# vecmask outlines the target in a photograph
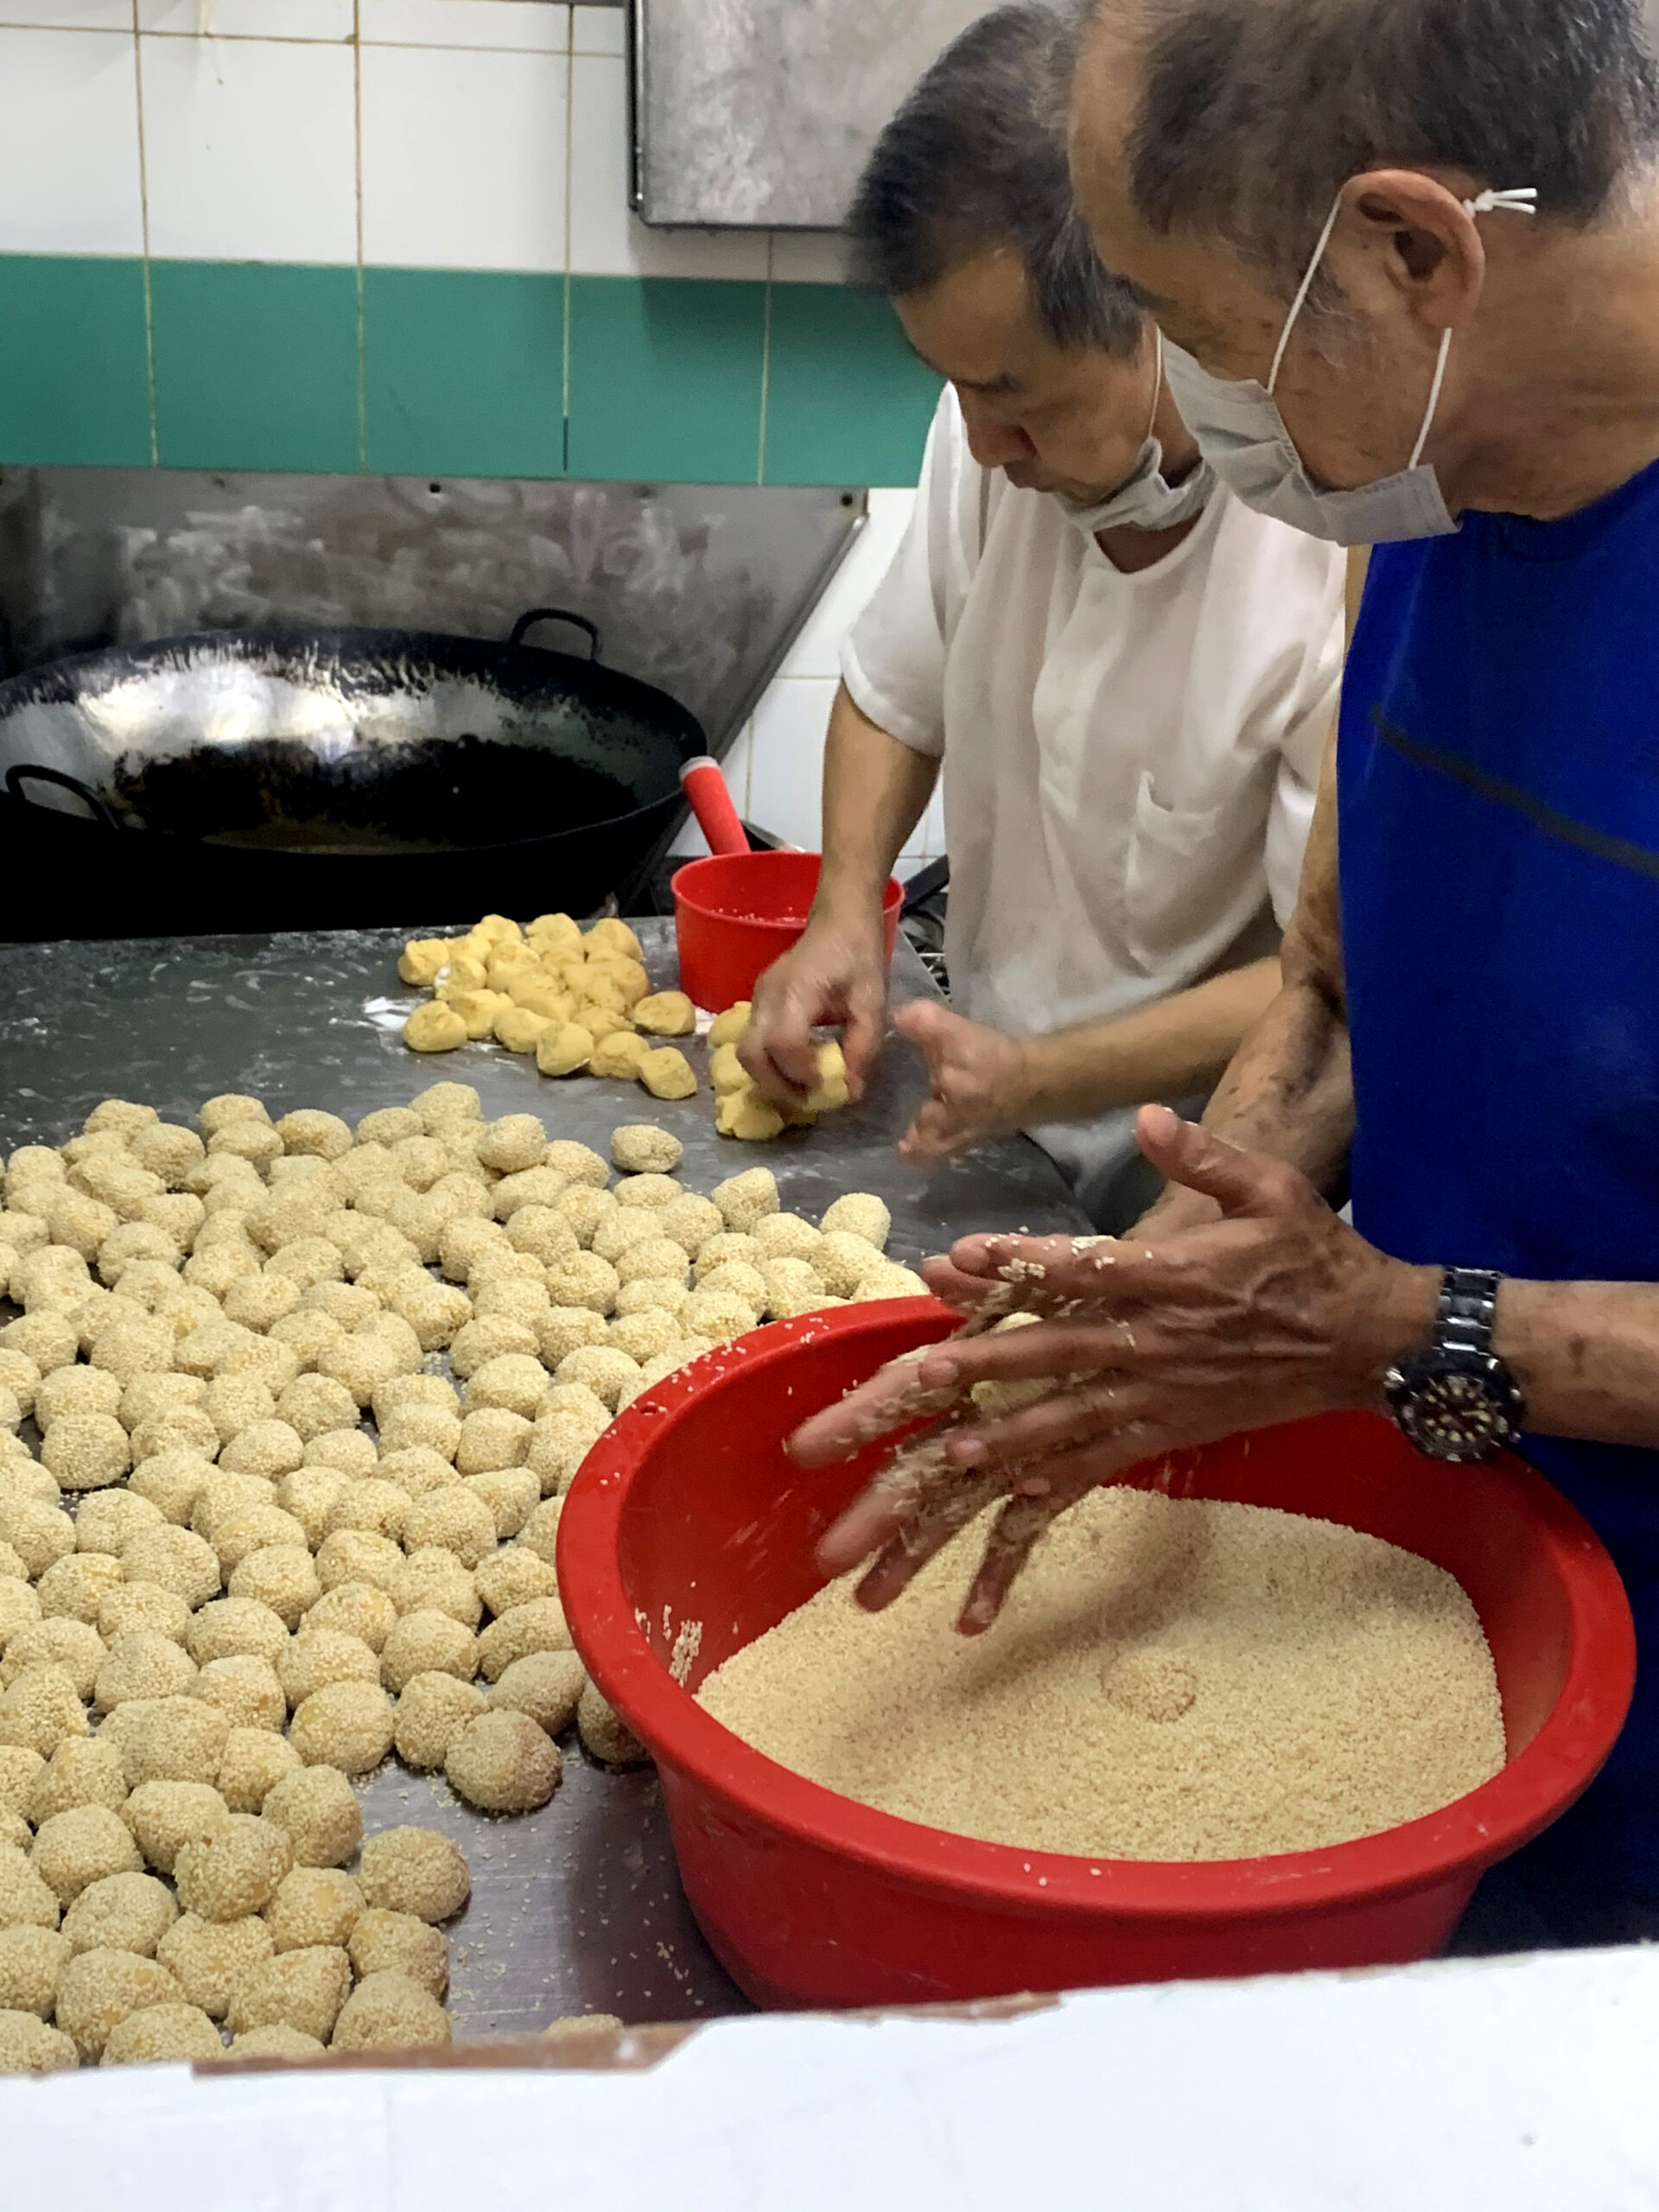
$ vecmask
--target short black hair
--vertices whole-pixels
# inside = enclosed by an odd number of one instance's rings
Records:
[[[1659,86],[1638,0],[1093,0],[1096,22],[1124,26],[1144,73],[1141,104],[1128,149],[1129,190],[1141,217],[1161,233],[1186,227],[1222,238],[1274,276],[1281,291],[1294,289],[1338,192],[1348,179],[1376,165],[1453,168],[1494,188],[1536,188],[1538,217],[1583,227],[1607,209],[1628,174],[1652,159],[1659,143]]]
[[[1008,244],[1018,252],[1027,272],[1033,309],[1044,328],[1062,346],[1128,357],[1143,340],[1143,315],[1130,290],[1100,264],[1073,200],[1068,163],[1068,114],[1079,25],[1075,10],[1036,4],[1001,6],[969,26],[923,76],[883,130],[865,168],[849,216],[855,281],[891,298],[921,291],[987,248]]]

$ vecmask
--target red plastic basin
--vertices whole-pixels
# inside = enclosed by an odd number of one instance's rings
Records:
[[[1452,1468],[1420,1459],[1382,1420],[1329,1415],[1232,1440],[1138,1470],[1141,1484],[1332,1517],[1424,1554],[1457,1576],[1478,1611],[1496,1660],[1510,1758],[1497,1777],[1437,1813],[1376,1836],[1310,1853],[1194,1864],[1081,1859],[966,1839],[874,1811],[801,1778],[747,1746],[699,1707],[690,1693],[705,1675],[821,1586],[811,1555],[816,1537],[868,1474],[872,1457],[826,1473],[798,1470],[780,1450],[791,1428],[889,1357],[945,1332],[951,1319],[931,1300],[857,1306],[771,1326],[705,1357],[633,1402],[586,1460],[565,1503],[557,1551],[560,1588],[578,1649],[603,1692],[656,1757],[686,1894],[714,1949],[741,1986],[764,2005],[808,2007],[967,1999],[1017,1991],[1412,1961],[1444,1945],[1481,1872],[1535,1835],[1583,1792],[1621,1728],[1634,1680],[1635,1638],[1623,1587],[1599,1539],[1545,1479],[1516,1459]],[[668,1670],[677,1633],[687,1619],[702,1624],[686,1688]]]
[[[752,995],[760,975],[797,941],[804,931],[821,869],[821,855],[791,851],[772,851],[708,857],[690,862],[675,872],[671,886],[674,898],[681,987],[699,1007],[718,1013]],[[898,881],[889,879],[884,896],[883,916],[887,957],[893,957],[903,893]]]

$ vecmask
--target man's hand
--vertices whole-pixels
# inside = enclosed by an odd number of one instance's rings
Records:
[[[819,1563],[835,1574],[875,1554],[858,1595],[873,1610],[891,1603],[927,1560],[984,1503],[1004,1498],[958,1624],[968,1634],[989,1625],[1034,1544],[1051,1522],[1090,1490],[1148,1457],[1322,1410],[1376,1405],[1389,1362],[1428,1334],[1439,1273],[1390,1261],[1344,1224],[1300,1173],[1278,1161],[1243,1153],[1160,1107],[1142,1109],[1136,1131],[1143,1152],[1172,1181],[1216,1202],[1219,1218],[1153,1240],[971,1237],[928,1268],[930,1284],[947,1302],[972,1312],[995,1287],[1043,1317],[1040,1325],[938,1345],[923,1358],[893,1365],[798,1430],[789,1448],[804,1465],[829,1465],[954,1396],[957,1405],[918,1450],[864,1491],[822,1540]],[[1052,1380],[1052,1393],[995,1419],[963,1420],[974,1383]]]
[[[880,1048],[885,1025],[887,969],[879,910],[865,923],[826,916],[811,920],[799,941],[764,972],[755,988],[749,1025],[737,1048],[742,1065],[762,1094],[781,1103],[798,1103],[817,1082],[817,1059],[811,1033],[816,1025],[839,1027],[851,1095],[860,1097]]]
[[[918,1112],[898,1149],[907,1158],[920,1164],[942,1159],[990,1137],[1019,1129],[1026,1117],[1027,1059],[1021,1041],[986,1026],[970,1021],[936,1003],[918,1001],[897,1010],[893,1026],[921,1052],[926,1064],[931,1096]]]

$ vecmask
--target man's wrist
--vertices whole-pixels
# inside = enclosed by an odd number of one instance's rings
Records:
[[[1368,1279],[1354,1304],[1353,1314],[1339,1352],[1348,1378],[1351,1404],[1372,1409],[1387,1409],[1382,1378],[1389,1368],[1427,1345],[1432,1336],[1443,1269],[1384,1259],[1378,1274]]]

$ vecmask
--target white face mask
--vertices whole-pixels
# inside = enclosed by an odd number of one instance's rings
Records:
[[[1347,490],[1322,488],[1309,477],[1272,396],[1289,338],[1318,270],[1342,204],[1338,196],[1282,327],[1266,387],[1253,379],[1225,380],[1213,376],[1173,343],[1166,347],[1166,367],[1171,393],[1214,471],[1245,505],[1313,537],[1341,545],[1364,545],[1446,534],[1458,528],[1446,508],[1434,470],[1421,460],[1438,404],[1450,348],[1452,331],[1444,331],[1421,428],[1406,468],[1367,485]],[[1530,215],[1535,213],[1535,188],[1484,191],[1462,205],[1471,218],[1497,209]]]
[[[1162,474],[1162,448],[1152,431],[1164,380],[1164,340],[1154,327],[1155,353],[1152,404],[1146,433],[1130,474],[1110,493],[1094,502],[1080,502],[1058,493],[1053,495],[1068,521],[1090,539],[1106,529],[1129,527],[1149,531],[1173,528],[1198,514],[1206,504],[1216,482],[1215,474],[1203,459],[1177,484],[1169,484]]]

